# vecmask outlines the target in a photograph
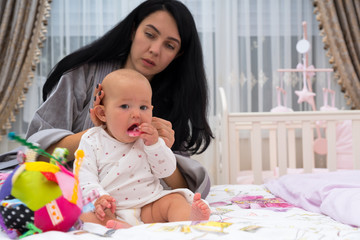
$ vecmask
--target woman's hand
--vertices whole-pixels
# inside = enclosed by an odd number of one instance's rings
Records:
[[[94,110],[95,106],[100,105],[101,101],[103,98],[105,94],[102,90],[101,84],[97,84],[96,88],[94,91],[93,97],[94,95],[94,101],[93,108],[90,109],[90,117],[92,121],[95,126],[101,126],[103,123],[96,115]]]
[[[157,130],[160,138],[161,137],[164,141],[165,143],[170,149],[174,143],[175,139],[174,135],[175,133],[173,129],[172,130],[172,126],[171,122],[168,121],[160,118],[154,117],[152,119],[152,124]]]

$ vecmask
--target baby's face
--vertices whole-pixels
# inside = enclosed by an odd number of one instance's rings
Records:
[[[143,123],[151,123],[152,119],[152,111],[151,98],[152,94],[150,85],[147,82],[131,79],[126,81],[113,81],[110,87],[108,84],[104,89],[106,101],[104,101],[107,131],[112,136],[118,140],[125,143],[134,142],[138,137],[139,133],[137,127]]]

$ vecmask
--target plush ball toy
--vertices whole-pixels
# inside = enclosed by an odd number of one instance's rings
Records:
[[[75,175],[60,164],[56,163],[39,162],[23,162],[13,170],[13,171],[7,178],[1,188],[0,193],[0,223],[10,238],[25,234],[27,235],[39,232],[43,232],[52,230],[67,231],[72,227],[79,218],[82,211],[83,203],[81,192],[78,186],[78,180],[75,172]]]
[[[11,173],[2,186],[0,193],[0,212],[3,222],[7,229],[16,229],[21,235],[30,230],[32,225],[43,231],[57,230],[62,231],[68,231],[78,219],[81,213],[82,207],[82,200],[81,191],[77,191],[77,184],[73,174],[62,166],[43,162],[25,162],[19,166]]]

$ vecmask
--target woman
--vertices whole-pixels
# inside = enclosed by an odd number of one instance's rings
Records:
[[[123,68],[130,68],[140,72],[150,81],[153,91],[154,118],[152,122],[167,145],[175,152],[189,155],[203,152],[208,146],[213,136],[206,119],[207,105],[207,86],[203,63],[202,51],[196,27],[192,16],[188,9],[182,3],[175,0],[148,0],[139,5],[123,20],[101,38],[65,57],[52,70],[43,88],[43,96],[44,102],[37,111],[29,127],[27,134],[28,141],[36,142],[50,153],[57,147],[66,147],[69,151],[71,157],[77,148],[81,137],[93,124],[98,122],[90,112],[94,105],[99,103],[104,94],[100,87],[95,92],[98,97],[94,97],[93,92],[95,88],[106,75],[116,69]],[[210,185],[206,171],[195,161],[177,154],[178,167],[174,174],[164,180],[171,188],[187,187],[194,191],[201,192],[204,199],[207,195]]]

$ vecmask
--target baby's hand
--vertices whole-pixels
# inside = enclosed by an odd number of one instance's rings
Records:
[[[159,135],[157,130],[152,124],[148,123],[142,123],[139,127],[140,133],[141,131],[140,138],[144,139],[143,140],[145,145],[148,146],[152,145],[156,143],[157,143]]]
[[[102,221],[104,220],[105,216],[105,211],[106,209],[110,209],[112,213],[115,213],[116,208],[115,199],[109,195],[103,195],[97,199],[94,205],[95,207],[95,213],[96,217]]]

